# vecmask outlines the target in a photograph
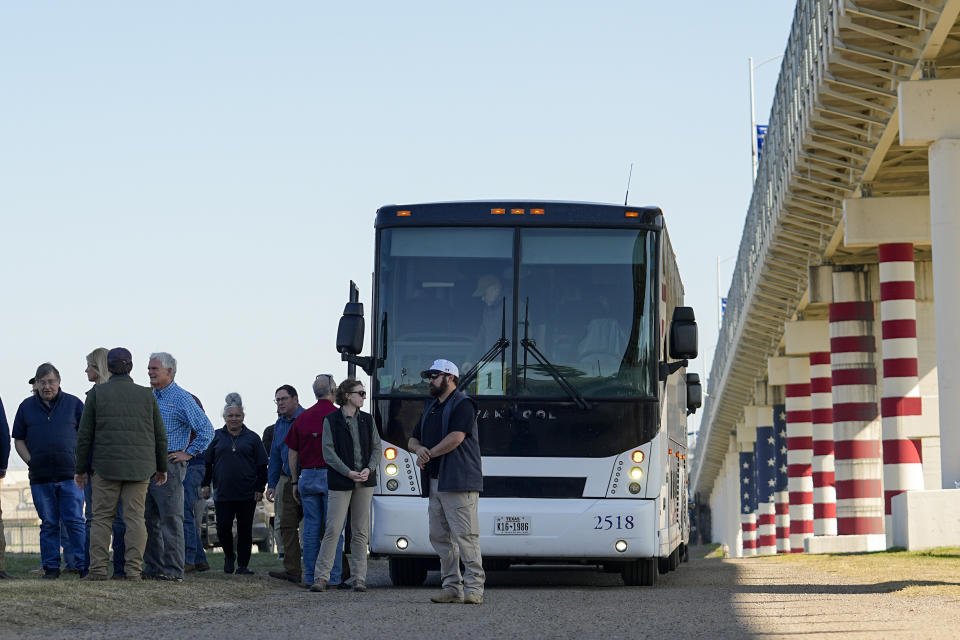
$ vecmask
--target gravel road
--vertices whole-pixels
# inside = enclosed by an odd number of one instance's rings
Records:
[[[736,560],[694,560],[660,579],[657,588],[623,587],[619,575],[578,568],[521,567],[489,574],[484,606],[431,604],[428,598],[439,588],[438,575],[431,572],[426,588],[392,588],[384,560],[371,560],[367,593],[339,592],[311,593],[258,576],[266,584],[263,597],[243,604],[192,609],[185,601],[184,611],[133,621],[119,621],[79,628],[49,628],[15,635],[18,639],[85,638],[231,638],[366,638],[377,637],[508,638],[666,637],[670,638],[823,637],[903,638],[956,637],[960,624],[960,604],[955,597],[904,595],[897,592],[904,583],[853,584],[826,573],[804,571],[772,561],[757,558]],[[15,637],[0,630],[0,638]]]

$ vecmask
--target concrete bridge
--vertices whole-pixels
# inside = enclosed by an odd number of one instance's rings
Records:
[[[920,547],[960,543],[960,425],[960,174],[960,0],[799,0],[784,57],[712,368],[690,481],[706,533],[736,554],[879,550],[894,546]]]

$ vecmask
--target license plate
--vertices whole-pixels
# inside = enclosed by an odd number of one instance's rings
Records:
[[[507,516],[496,516],[495,521],[495,529],[494,533],[498,535],[529,535],[531,521],[529,516]]]

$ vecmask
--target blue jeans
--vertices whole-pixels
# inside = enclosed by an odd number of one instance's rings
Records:
[[[42,565],[44,569],[60,569],[61,529],[61,521],[65,525],[77,570],[84,571],[88,568],[88,559],[85,550],[85,533],[83,515],[83,493],[71,479],[57,482],[30,484],[34,504],[41,521],[40,541]]]
[[[185,562],[194,565],[206,562],[206,558],[200,533],[199,524],[196,519],[195,505],[199,499],[198,489],[202,483],[206,467],[202,464],[188,464],[183,483],[184,495],[184,513],[183,524],[184,530]],[[204,500],[204,509],[207,504]]]
[[[303,545],[304,584],[313,584],[316,564],[322,538],[321,531],[326,518],[327,504],[327,469],[302,469],[299,480],[299,490],[304,512]],[[337,548],[334,565],[331,571],[329,584],[339,584],[342,579],[342,555],[344,540],[343,532],[341,530]]]

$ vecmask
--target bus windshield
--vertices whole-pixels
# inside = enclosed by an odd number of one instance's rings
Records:
[[[591,397],[652,397],[655,393],[654,294],[652,290],[654,234],[645,230],[627,229],[458,228],[384,228],[380,236],[377,333],[380,357],[377,378],[380,393],[426,395],[428,390],[418,374],[436,358],[451,359],[464,374],[490,353],[466,392],[475,395],[567,398],[571,393]],[[501,338],[509,342],[508,347],[489,353]]]

